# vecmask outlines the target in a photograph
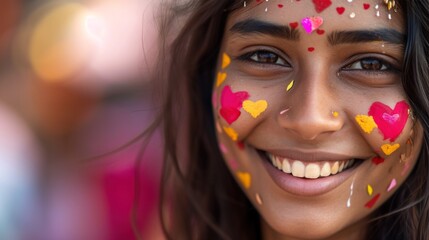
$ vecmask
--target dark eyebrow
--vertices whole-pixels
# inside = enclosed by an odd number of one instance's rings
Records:
[[[263,34],[278,37],[284,38],[290,40],[299,40],[299,31],[288,26],[280,25],[275,24],[268,22],[252,19],[248,19],[235,23],[230,29],[230,31],[242,34]]]
[[[406,35],[393,29],[381,28],[383,29],[368,30],[346,31],[334,31],[328,36],[328,40],[331,45],[335,45],[349,43],[358,43],[378,41],[382,41],[388,43],[400,45],[404,45],[405,43]]]

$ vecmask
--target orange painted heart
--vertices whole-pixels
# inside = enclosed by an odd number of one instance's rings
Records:
[[[371,106],[369,110],[368,115],[372,116],[380,131],[384,135],[384,140],[388,139],[392,142],[401,134],[404,128],[408,118],[409,105],[404,101],[399,101],[395,106],[393,110],[388,106],[380,102],[374,102]]]

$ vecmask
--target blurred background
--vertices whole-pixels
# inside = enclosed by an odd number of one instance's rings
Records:
[[[162,239],[157,214],[158,191],[161,163],[161,141],[157,134],[152,138],[140,162],[135,164],[144,141],[139,141],[123,150],[98,159],[89,159],[94,156],[109,152],[128,142],[143,132],[152,119],[157,103],[152,101],[149,81],[153,75],[157,52],[156,12],[159,0],[1,0],[0,17],[0,240],[119,240],[136,239],[131,222],[134,215],[135,228],[143,239]]]

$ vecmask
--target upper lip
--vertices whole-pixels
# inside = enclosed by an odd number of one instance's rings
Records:
[[[352,159],[366,159],[370,157],[366,156],[355,156],[348,154],[330,152],[317,150],[307,150],[285,149],[269,149],[267,150],[263,150],[270,154],[281,157],[294,160],[307,161],[336,161]]]

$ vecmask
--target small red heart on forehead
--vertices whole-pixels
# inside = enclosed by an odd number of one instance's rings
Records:
[[[366,3],[364,3],[363,6],[364,9],[366,10],[370,8],[370,4]]]
[[[308,50],[310,52],[312,52],[316,49],[313,47],[309,47]]]
[[[278,8],[283,8],[283,4],[278,4]]]
[[[318,29],[316,30],[317,34],[322,35],[325,33],[325,30],[321,29]]]
[[[319,13],[326,9],[328,7],[332,4],[331,0],[313,0],[313,2],[315,6],[316,12]]]
[[[298,22],[293,22],[289,23],[289,24],[292,29],[296,29],[298,26],[299,25]]]
[[[342,15],[345,11],[345,8],[343,7],[337,7],[336,10],[338,13],[338,14]]]

